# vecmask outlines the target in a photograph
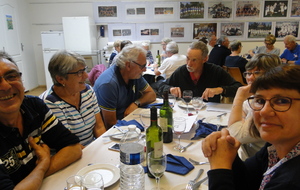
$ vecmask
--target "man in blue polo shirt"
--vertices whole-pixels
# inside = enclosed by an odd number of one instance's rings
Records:
[[[24,95],[24,89],[21,77],[22,73],[19,70],[16,64],[7,53],[0,51],[0,190],[25,189],[35,190],[40,189],[44,177],[48,176],[72,163],[80,158],[82,154],[81,146],[78,138],[62,125],[62,124],[52,113],[42,100],[37,97]],[[50,148],[58,152],[52,156],[50,154]]]
[[[132,45],[128,45],[123,48],[116,58],[116,64],[112,66],[100,75],[96,81],[93,88],[96,94],[106,128],[108,129],[117,123],[117,120],[120,120],[132,112],[140,106],[153,102],[156,98],[156,95],[154,91],[142,76],[143,72],[146,71],[146,51],[140,46]]]
[[[284,39],[285,48],[286,48],[280,57],[282,62],[282,63],[292,65],[300,65],[300,44],[299,46],[296,42],[296,37],[292,35],[286,35]]]

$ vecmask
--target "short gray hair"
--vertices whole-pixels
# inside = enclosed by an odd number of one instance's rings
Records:
[[[237,51],[238,50],[240,46],[242,46],[241,42],[237,40],[235,40],[230,43],[230,47],[231,51]]]
[[[194,41],[196,42],[192,42],[189,46],[190,49],[197,49],[202,51],[202,58],[206,58],[208,54],[208,50],[207,46],[204,42],[200,41]]]
[[[141,53],[145,55],[145,57],[147,52],[142,46],[136,45],[128,45],[124,47],[121,52],[117,55],[116,60],[116,64],[119,68],[123,69],[125,67],[125,63],[128,62],[137,61],[138,57]]]
[[[226,39],[227,38],[229,37],[223,35],[221,37],[220,35],[220,39],[219,37],[216,43],[218,43],[216,44],[222,45],[222,44]]]
[[[279,56],[275,54],[259,53],[260,54],[255,54],[248,62],[245,67],[246,70],[251,70],[257,68],[257,70],[261,70],[266,71],[270,70],[270,69],[275,67],[281,65],[281,61]]]
[[[64,79],[68,79],[68,75],[67,73],[79,66],[86,66],[86,62],[84,58],[79,54],[70,51],[64,50],[60,50],[53,55],[49,62],[48,69],[50,73],[54,85],[59,86],[63,86],[56,80],[56,76],[60,76],[66,78]]]
[[[295,42],[296,44],[296,37],[292,35],[288,35],[284,37],[284,40],[287,40],[289,42]]]
[[[166,51],[172,53],[173,54],[177,54],[179,50],[177,49],[179,49],[177,43],[174,41],[172,41],[168,43],[166,47]]]
[[[164,38],[160,41],[166,43],[167,44],[172,41],[174,41],[170,38],[166,38],[168,37]]]
[[[5,59],[16,65],[18,67],[16,63],[13,59],[8,53],[4,51],[0,51],[0,60],[4,60]]]

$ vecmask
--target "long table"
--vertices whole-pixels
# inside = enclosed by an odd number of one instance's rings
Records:
[[[110,129],[104,134],[89,145],[83,149],[83,154],[81,159],[67,167],[44,179],[41,190],[65,189],[67,177],[76,174],[81,169],[91,164],[99,163],[106,164],[119,165],[119,152],[108,150],[108,147],[119,141],[112,140],[109,138],[104,138],[105,135],[110,134],[112,129]],[[205,172],[201,177],[201,179],[205,177],[206,173],[209,169],[209,164],[195,166],[195,169],[194,169],[184,176],[168,172],[165,172],[160,181],[160,185],[165,189],[177,189],[181,190],[187,182],[195,177],[200,168],[204,168]],[[164,144],[164,153],[180,156],[184,156],[186,159],[191,158],[198,161],[207,161],[207,159],[203,156],[201,148],[201,140],[194,140],[194,144],[187,149],[186,152],[181,153],[172,149],[178,141],[176,136],[174,136],[173,142]],[[220,112],[207,111],[205,108],[198,113],[198,115],[188,116],[184,113],[185,109],[180,108],[177,101],[174,108],[173,116],[183,116],[187,118],[191,124],[198,119],[213,117],[220,114]],[[182,135],[181,140],[181,144],[185,146],[192,141],[191,138],[194,136],[196,127],[192,127],[190,131]],[[149,109],[138,108],[124,119],[128,121],[134,119],[141,123],[140,113],[142,113]],[[145,189],[149,190],[156,185],[155,180],[145,175]],[[104,189],[107,190],[119,190],[119,180],[116,183]],[[202,185],[200,189],[207,189],[207,185]],[[142,118],[146,124],[146,120],[150,120],[150,118]],[[194,110],[190,111],[195,114]],[[225,117],[224,120],[229,119]]]

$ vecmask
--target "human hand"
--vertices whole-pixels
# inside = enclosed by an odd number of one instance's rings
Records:
[[[215,88],[206,88],[202,95],[202,98],[206,100],[208,100],[208,98],[210,98],[214,97],[214,96],[222,93],[223,92],[223,88],[219,87]]]
[[[232,164],[234,160],[236,157],[238,149],[240,146],[240,142],[233,137],[229,136],[229,131],[226,129],[222,129],[220,133],[221,137],[217,139],[216,145],[216,149],[214,151],[213,150],[211,155],[208,159],[210,163],[211,169],[221,169],[219,168],[226,169],[232,169]]]
[[[32,137],[29,137],[28,140],[29,144],[34,151],[37,157],[36,165],[43,164],[46,169],[47,167],[46,171],[49,168],[50,164],[50,149],[47,145],[42,143],[38,145],[38,143],[37,145]]]
[[[136,109],[139,107],[134,103],[131,103],[127,108],[124,113],[124,117],[125,117],[135,110]]]
[[[281,61],[283,64],[287,64],[287,59],[283,58],[282,57]]]
[[[180,87],[174,87],[170,88],[170,93],[176,97],[177,97],[181,98],[182,94],[181,96],[181,91]]]
[[[241,101],[245,101],[246,99],[252,95],[254,94],[252,93],[250,93],[251,84],[248,85],[239,87],[236,93],[235,99],[240,99]]]

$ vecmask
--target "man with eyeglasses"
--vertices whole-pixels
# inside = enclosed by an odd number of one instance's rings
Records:
[[[284,41],[285,47],[286,48],[282,54],[280,56],[282,63],[292,65],[300,65],[300,46],[296,41],[296,37],[292,35],[288,35],[284,37]]]
[[[106,128],[107,130],[117,123],[117,121],[122,119],[140,106],[151,103],[156,100],[156,95],[154,91],[142,76],[143,72],[146,71],[146,51],[140,46],[133,45],[129,45],[124,47],[120,53],[116,57],[116,64],[111,67],[102,73],[95,83],[94,88],[98,101]]]
[[[62,125],[62,124],[52,113],[42,100],[37,97],[29,96],[24,96],[24,89],[21,78],[21,74],[16,64],[8,54],[0,51],[0,189],[4,190],[9,189],[26,189],[35,190],[40,189],[43,179],[81,158],[82,153],[81,146],[78,138]],[[56,150],[57,153],[51,156],[50,149]]]

